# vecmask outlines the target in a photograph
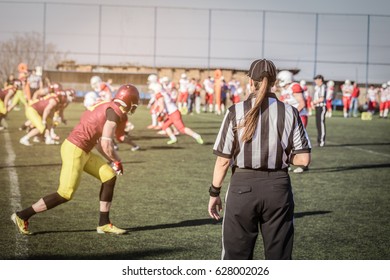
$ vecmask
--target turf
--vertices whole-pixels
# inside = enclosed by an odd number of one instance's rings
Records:
[[[219,259],[221,252],[221,223],[210,219],[207,212],[208,196],[208,187],[211,180],[215,157],[211,152],[223,116],[208,114],[184,116],[186,125],[201,134],[206,143],[199,146],[191,137],[179,136],[179,143],[172,146],[166,145],[167,138],[145,128],[151,121],[146,107],[141,107],[131,119],[136,126],[132,132],[133,138],[141,147],[141,151],[131,152],[130,147],[121,143],[119,153],[124,163],[125,173],[118,178],[111,214],[112,221],[118,226],[130,230],[126,236],[97,235],[99,182],[85,173],[74,199],[68,203],[33,217],[30,222],[30,228],[35,234],[29,237],[19,236],[9,217],[15,210],[29,206],[42,196],[56,191],[61,163],[59,146],[36,144],[30,148],[17,143],[23,133],[17,129],[24,120],[24,110],[10,113],[7,121],[9,128],[5,131],[0,131],[0,259],[183,259]],[[375,116],[371,122],[358,119],[343,119],[338,111],[332,119],[327,119],[327,146],[322,149],[313,145],[311,170],[302,174],[291,174],[296,205],[295,212],[295,228],[294,259],[312,260],[331,259],[350,259],[355,260],[390,259],[389,187],[390,175],[390,120],[383,120]],[[72,104],[65,113],[69,124],[58,127],[57,132],[63,139],[77,122],[83,109],[81,104]],[[315,118],[309,117],[308,133],[314,145],[316,136]],[[264,259],[260,236],[254,258]],[[16,159],[9,158],[10,148],[7,143],[11,145]],[[224,194],[230,175],[230,171],[224,183]]]

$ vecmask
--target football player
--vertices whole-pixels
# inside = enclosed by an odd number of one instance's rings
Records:
[[[2,90],[0,90],[0,130],[4,129],[5,128],[1,125],[2,121],[9,112],[13,110],[17,103],[13,103],[9,105],[11,99],[14,97],[18,90],[21,90],[22,86],[21,80],[17,79],[12,79],[12,84],[7,86],[7,87]]]
[[[308,114],[306,108],[306,103],[303,94],[303,90],[299,83],[293,81],[293,75],[290,71],[284,70],[277,74],[278,85],[281,89],[280,100],[287,104],[288,104],[294,107],[298,110],[300,117],[305,128],[307,127],[308,119]],[[298,167],[292,172],[297,173],[301,173],[308,170],[308,167]]]
[[[350,107],[351,101],[351,97],[353,89],[353,87],[350,80],[345,80],[344,84],[342,85],[341,86],[342,93],[343,99],[343,108],[344,118],[348,118],[348,111]]]
[[[27,235],[31,234],[28,228],[28,221],[34,215],[53,208],[71,200],[78,188],[81,179],[81,175],[84,171],[101,181],[101,187],[99,196],[100,206],[99,226],[97,228],[97,233],[125,234],[126,230],[118,228],[112,224],[109,215],[111,207],[117,175],[123,174],[123,168],[120,157],[116,152],[113,146],[113,139],[115,135],[118,141],[123,141],[125,136],[124,129],[128,118],[127,113],[133,114],[138,106],[139,98],[139,93],[136,87],[130,84],[127,84],[120,87],[113,101],[99,103],[84,112],[78,124],[63,143],[61,147],[61,155],[62,163],[59,186],[57,192],[44,196],[31,206],[22,210],[12,214],[11,219],[15,224],[18,230],[22,234]],[[91,151],[94,147],[100,152],[104,158]]]
[[[200,135],[184,125],[181,114],[175,102],[171,98],[170,94],[167,89],[158,83],[154,83],[150,85],[157,93],[155,97],[158,105],[158,111],[157,115],[160,115],[166,112],[166,114],[162,128],[162,130],[166,132],[170,139],[167,143],[169,145],[177,143],[177,139],[174,132],[172,131],[171,126],[173,125],[182,133],[192,137],[196,140],[198,144],[203,144],[204,142]]]
[[[25,124],[25,126],[29,125],[33,127],[27,134],[20,139],[19,143],[27,146],[31,146],[29,139],[36,136],[40,134],[45,136],[45,143],[49,145],[52,144],[59,144],[55,140],[51,138],[50,134],[50,130],[53,125],[53,117],[56,111],[62,111],[62,117],[63,115],[63,110],[72,99],[70,95],[68,96],[65,92],[61,91],[57,91],[57,93],[52,93],[44,97],[37,100],[32,100],[30,104],[26,109],[26,116],[28,120]]]

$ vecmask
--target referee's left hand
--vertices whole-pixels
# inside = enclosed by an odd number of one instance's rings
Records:
[[[208,206],[208,210],[210,217],[215,219],[218,220],[221,218],[219,214],[219,213],[222,209],[222,202],[220,196],[215,197],[211,197],[210,195],[209,205]]]

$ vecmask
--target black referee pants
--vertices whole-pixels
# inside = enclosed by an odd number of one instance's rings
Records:
[[[324,146],[325,144],[326,128],[325,123],[326,107],[324,106],[319,106],[315,108],[316,112],[316,117],[317,137],[317,142],[320,147]]]
[[[291,186],[290,178],[287,172],[283,171],[259,171],[248,169],[236,169],[232,176],[226,200],[225,212],[223,220],[223,236],[222,241],[223,245],[222,258],[226,260],[253,259],[253,253],[260,228],[263,239],[265,255],[265,259],[291,259],[292,255],[294,228],[293,223],[294,201]]]

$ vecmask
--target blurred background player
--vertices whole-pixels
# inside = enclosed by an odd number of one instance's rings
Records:
[[[312,112],[313,106],[312,101],[312,97],[309,91],[305,80],[301,80],[300,83],[300,85],[303,91],[303,95],[306,103],[306,108],[308,112],[308,116],[312,116]]]
[[[188,135],[192,137],[196,140],[198,144],[204,144],[203,140],[200,135],[193,131],[189,128],[184,125],[181,114],[176,104],[172,99],[170,95],[169,89],[162,87],[158,82],[154,82],[156,83],[150,85],[150,88],[153,88],[155,92],[157,92],[155,97],[157,102],[158,110],[159,110],[158,115],[166,113],[166,116],[162,128],[166,133],[170,139],[167,143],[169,145],[177,143],[177,139],[171,128],[172,124],[182,133]]]
[[[3,120],[5,123],[5,118],[7,114],[15,108],[16,104],[10,102],[15,95],[18,90],[21,89],[22,85],[21,81],[18,79],[12,79],[14,80],[8,82],[12,83],[2,90],[0,90],[0,130],[4,130],[6,126],[3,126]]]
[[[181,73],[181,78],[179,81],[179,89],[177,102],[179,111],[183,114],[187,114],[188,112],[188,96],[189,98],[188,87],[190,82],[189,81],[186,74],[184,72],[182,75]]]
[[[368,91],[367,89],[367,94],[366,98],[368,105],[368,112],[374,115],[376,109],[378,104],[378,88],[375,88],[375,86],[371,84],[369,87]]]
[[[327,88],[326,101],[326,105],[327,111],[325,116],[329,118],[333,117],[332,116],[332,104],[334,97],[334,81],[331,80],[327,82]]]
[[[353,87],[350,80],[345,80],[344,84],[341,85],[342,94],[343,98],[343,110],[344,118],[348,118],[349,114],[349,110],[351,102],[351,97],[353,89]]]
[[[353,82],[353,87],[351,95],[351,101],[349,111],[348,117],[358,117],[358,113],[359,101],[360,90],[356,81]]]
[[[380,111],[380,118],[387,118],[390,104],[390,87],[387,83],[383,83],[379,93],[380,97],[380,107],[379,105]],[[390,81],[389,82],[390,84]]]
[[[139,98],[139,92],[133,85],[128,84],[120,87],[113,101],[99,103],[85,112],[82,116],[79,123],[73,130],[61,146],[61,155],[62,163],[59,186],[57,192],[44,196],[31,206],[22,210],[12,214],[11,218],[20,233],[26,235],[30,235],[31,233],[28,228],[28,221],[34,215],[46,211],[71,200],[77,190],[81,180],[82,173],[85,172],[100,180],[101,186],[99,197],[99,208],[100,212],[97,233],[124,234],[126,230],[118,228],[112,224],[109,217],[117,175],[123,174],[123,167],[120,159],[113,146],[113,138],[116,136],[119,141],[124,138],[124,130],[127,120],[127,113],[133,114],[138,106]],[[95,146],[104,159],[91,151]]]
[[[205,102],[203,110],[205,112],[207,112],[207,106],[210,113],[213,112],[214,92],[214,84],[213,80],[210,76],[204,80],[203,85],[206,94],[205,97]]]
[[[27,146],[31,146],[29,139],[36,136],[40,134],[45,136],[45,143],[49,145],[54,144],[60,144],[50,136],[50,130],[53,125],[53,117],[55,112],[60,110],[64,110],[66,107],[65,103],[70,102],[73,100],[71,95],[68,96],[65,92],[59,91],[59,92],[50,94],[40,99],[34,101],[27,107],[26,112],[26,116],[30,124],[33,128],[24,136],[19,140],[20,144]]]
[[[151,96],[147,107],[150,109],[151,118],[152,122],[147,128],[150,129],[159,129],[161,128],[158,123],[158,117],[157,115],[160,110],[158,109],[158,105],[156,101],[156,95],[161,89],[161,85],[159,85],[158,79],[157,75],[153,74],[151,74],[150,76],[149,74],[147,81],[148,89],[150,93]]]
[[[233,79],[229,81],[228,86],[228,88],[230,92],[230,97],[233,104],[240,102],[240,96],[242,93],[242,89],[240,86],[240,82],[233,78]]]
[[[299,83],[293,81],[293,75],[290,71],[284,70],[278,73],[277,76],[278,84],[281,88],[280,100],[287,104],[288,104],[294,107],[298,110],[300,117],[305,128],[307,127],[308,117],[306,107],[306,103],[303,96],[303,90]],[[292,172],[297,173],[301,173],[308,170],[308,166],[303,167],[298,167]]]

